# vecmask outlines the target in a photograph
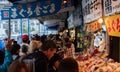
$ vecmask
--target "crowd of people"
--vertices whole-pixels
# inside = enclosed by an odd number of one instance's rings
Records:
[[[23,35],[22,38],[22,44],[18,44],[17,41],[12,40],[8,39],[4,40],[5,48],[2,49],[0,53],[1,54],[0,63],[0,72],[79,72],[78,65],[77,61],[74,59],[75,51],[74,45],[72,41],[71,41],[69,37],[60,38],[58,35],[43,36],[39,36],[36,34],[30,37],[27,35]],[[28,60],[32,60],[32,67],[29,67],[29,64],[26,64],[30,61]],[[68,68],[71,67],[73,68]]]

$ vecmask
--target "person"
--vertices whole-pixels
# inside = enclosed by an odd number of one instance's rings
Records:
[[[57,72],[58,67],[60,62],[62,59],[63,58],[58,55],[60,54],[55,53],[53,57],[49,60],[48,71],[49,72]]]
[[[9,49],[12,44],[12,40],[6,40],[5,43],[5,56],[4,61],[2,65],[0,65],[0,72],[7,72],[9,66],[13,61],[12,56],[9,50]]]
[[[13,60],[17,60],[20,56],[19,55],[20,49],[20,45],[18,44],[13,44],[10,49],[11,55],[12,53]]]
[[[22,42],[21,47],[24,45],[25,45],[29,48],[28,49],[30,48],[29,41],[30,43],[28,35],[23,35],[22,38]],[[23,55],[22,51],[22,47],[21,49],[20,47],[20,55],[19,53],[20,56]],[[28,51],[27,53],[29,53]]]
[[[0,51],[0,65],[2,65],[4,61],[5,54],[1,49]]]
[[[72,58],[67,58],[63,59],[60,63],[58,68],[58,72],[79,72],[79,68],[78,64],[76,60]]]
[[[53,57],[54,53],[56,53],[57,48],[55,43],[53,42],[55,41],[50,40],[46,40],[48,41],[43,42],[41,47],[37,46],[35,45],[37,45],[36,42],[32,42],[31,40],[32,44],[35,44],[32,46],[36,49],[33,49],[34,52],[28,55],[24,58],[23,59],[23,60],[28,59],[33,59],[34,57],[35,61],[35,72],[48,72],[48,66],[49,60]],[[31,46],[31,43],[30,44]],[[39,49],[40,49],[40,50],[39,51]]]
[[[75,52],[75,48],[73,43],[70,41],[69,37],[66,37],[65,40],[65,49],[66,53],[65,51],[65,56],[70,57],[74,57]]]
[[[22,60],[18,59],[19,60],[14,61],[10,66],[8,69],[8,72],[28,72],[28,70],[27,66]]]
[[[28,46],[24,45],[22,45],[21,52],[24,53],[20,56],[25,57],[27,54],[28,50]]]

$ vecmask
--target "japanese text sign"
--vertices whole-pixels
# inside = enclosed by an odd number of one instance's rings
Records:
[[[105,23],[107,27],[108,34],[111,36],[116,36],[120,37],[120,15],[113,15],[115,16],[106,17],[105,19]]]
[[[102,17],[102,4],[101,0],[82,0],[82,7],[84,19],[84,23],[88,23],[93,21],[101,17]]]
[[[9,12],[10,16],[9,14],[10,17],[9,18],[5,18],[3,15],[2,19],[10,19],[25,18],[36,17],[49,15],[54,14],[56,14],[60,12],[64,12],[66,10],[64,9],[69,10],[69,8],[73,8],[74,4],[74,0],[67,0],[66,4],[65,2],[64,4],[64,0],[56,0],[58,1],[54,0],[42,0],[44,1],[39,1],[30,3],[22,4],[18,4],[14,5],[10,8]]]
[[[1,13],[2,13],[1,16],[5,18],[9,18],[9,10],[2,10]]]
[[[104,2],[104,12],[105,14],[103,15],[107,16],[112,15],[112,14],[120,12],[120,0],[103,0]]]
[[[92,23],[87,25],[87,31],[90,32],[94,32],[101,28],[102,28],[102,24],[100,23],[97,22],[99,21],[96,21]]]

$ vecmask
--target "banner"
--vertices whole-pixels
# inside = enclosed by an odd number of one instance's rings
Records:
[[[117,13],[120,13],[120,0],[103,0],[104,2],[104,15],[107,16]]]
[[[82,7],[84,19],[84,23],[88,23],[93,21],[101,17],[102,17],[102,5],[101,0],[82,0]]]
[[[107,27],[108,34],[111,36],[116,36],[120,37],[120,15],[113,15],[115,16],[106,17],[105,19],[105,23]]]
[[[44,16],[48,15],[55,14],[62,12],[68,11],[73,9],[74,7],[74,0],[67,0],[66,4],[65,2],[64,4],[64,0],[56,0],[58,1],[54,0],[42,0],[44,1],[31,2],[33,3],[20,4],[14,5],[10,8],[9,13],[9,17],[5,17],[3,14],[2,18],[3,20],[6,19],[11,19],[24,18],[37,17]],[[3,9],[2,14],[4,11]]]
[[[10,18],[9,10],[1,10],[1,18],[5,17],[3,18],[8,19]]]
[[[97,30],[102,28],[102,24],[100,23],[97,22],[99,21],[95,21],[95,22],[88,24],[87,25],[87,32],[93,32],[97,31]]]

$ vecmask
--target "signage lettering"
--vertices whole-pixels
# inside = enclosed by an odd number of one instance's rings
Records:
[[[35,17],[48,15],[55,14],[62,12],[65,12],[65,8],[67,12],[69,10],[70,10],[71,7],[71,11],[72,10],[74,10],[72,8],[75,8],[73,7],[74,3],[74,0],[67,0],[67,3],[64,4],[64,8],[61,7],[61,6],[64,1],[62,0],[54,1],[56,0],[45,0],[44,2],[44,0],[40,2],[39,1],[30,3],[23,4],[19,5],[20,4],[16,5],[13,5],[10,9],[9,11],[8,9],[9,13],[9,17],[7,17],[7,18],[2,15],[2,20],[9,19],[25,18]],[[1,13],[3,14],[4,9]]]
[[[86,0],[88,1],[82,0],[82,6],[84,18],[84,22],[87,23],[88,23],[97,19],[101,17],[102,17],[102,7],[101,0]]]
[[[120,0],[103,0],[104,2],[104,10],[105,16],[108,16],[113,14],[118,13],[120,12]]]
[[[102,26],[102,24],[101,24],[96,21],[90,24],[88,24],[88,31],[90,32],[94,32],[101,28]]]
[[[105,22],[107,27],[108,34],[114,36],[120,36],[120,15],[114,15],[116,16],[112,16],[105,18]]]

